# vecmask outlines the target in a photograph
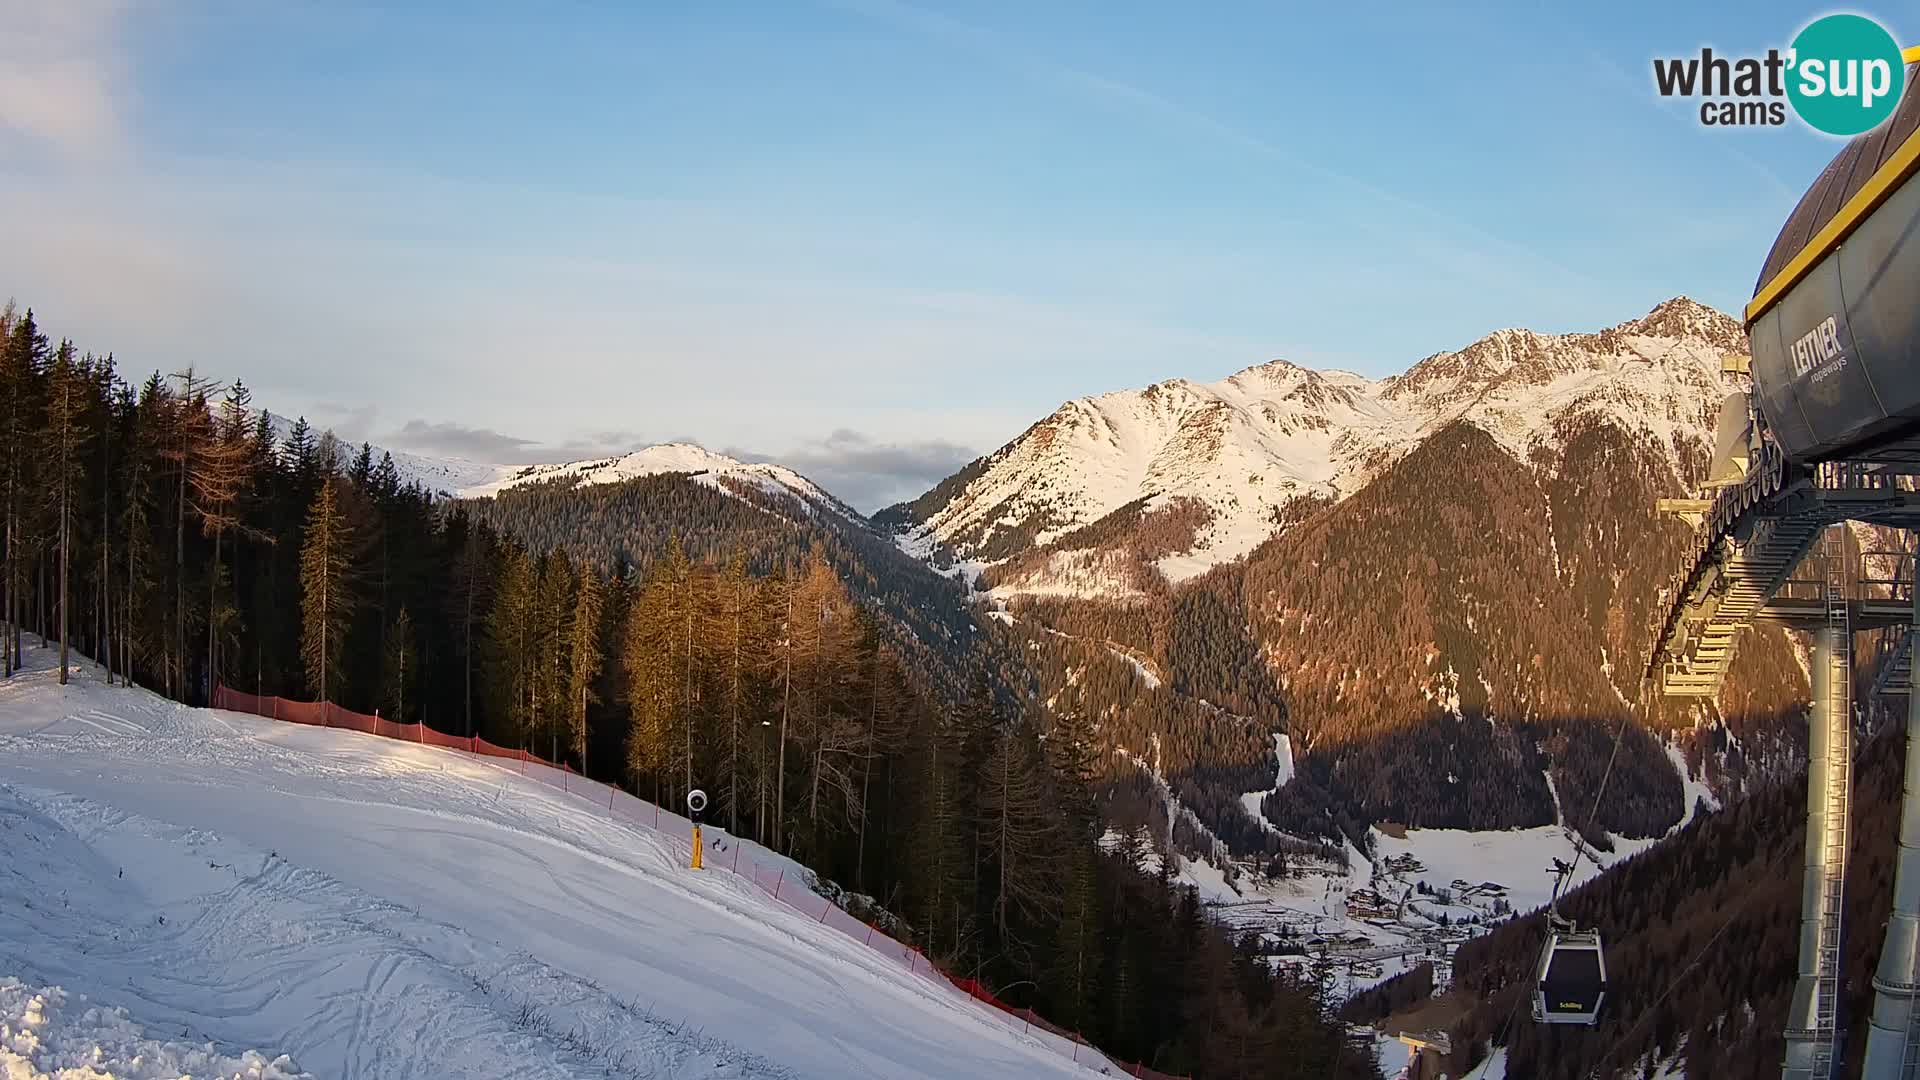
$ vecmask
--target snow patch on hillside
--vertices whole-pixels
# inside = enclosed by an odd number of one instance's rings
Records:
[[[1684,805],[1683,816],[1673,831],[1683,828],[1693,820],[1698,808],[1703,802],[1710,812],[1716,812],[1721,808],[1721,804],[1703,777],[1697,779],[1692,775],[1682,750],[1670,744],[1665,747],[1665,751],[1682,781]]]
[[[944,548],[937,538],[924,532],[900,532],[893,535],[894,544],[909,557],[926,564],[937,574],[963,583],[971,593],[977,590],[979,577],[987,567],[986,563],[975,560],[955,559],[950,550]]]
[[[1108,648],[1111,653],[1134,668],[1141,681],[1148,690],[1158,689],[1162,685],[1160,677],[1151,670],[1146,663],[1126,650],[1109,644]]]
[[[1241,803],[1250,818],[1259,823],[1267,830],[1276,834],[1285,835],[1265,817],[1261,808],[1264,798],[1281,790],[1294,776],[1294,765],[1289,736],[1275,732],[1273,736],[1275,746],[1276,774],[1274,785],[1269,789],[1241,794]]]

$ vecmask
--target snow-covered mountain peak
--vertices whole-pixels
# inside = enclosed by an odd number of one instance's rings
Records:
[[[1002,592],[1114,592],[1085,584],[1118,544],[1153,550],[1157,572],[1174,581],[1245,554],[1272,535],[1300,497],[1343,499],[1446,424],[1463,419],[1480,427],[1521,460],[1570,414],[1595,413],[1677,455],[1680,443],[1698,436],[1721,393],[1720,359],[1745,345],[1736,320],[1679,296],[1640,317],[1593,333],[1550,334],[1522,328],[1499,329],[1463,347],[1426,356],[1401,374],[1375,381],[1348,371],[1318,371],[1280,358],[1207,384],[1172,378],[1139,390],[1111,392],[1068,401],[1012,442],[967,469],[967,483],[945,485],[938,504],[914,504],[921,520],[908,538],[915,551],[947,545],[966,558],[992,565],[1054,543],[1124,508],[1138,523],[1101,530],[1098,550],[1054,551],[1039,569],[1000,574]],[[1152,515],[1179,506],[1179,527],[1153,524]],[[1166,556],[1169,531],[1181,537]],[[1152,532],[1151,543],[1129,540]]]
[[[565,462],[520,465],[483,463],[454,457],[432,456],[374,446],[368,448],[375,463],[390,453],[402,484],[416,483],[431,493],[454,498],[487,498],[513,488],[546,481],[568,481],[585,486],[665,474],[685,474],[709,486],[736,495],[750,486],[772,496],[796,499],[806,510],[822,509],[859,522],[864,518],[837,498],[790,468],[767,462],[745,462],[689,442],[667,442],[611,456]],[[295,423],[280,414],[267,413],[277,443],[284,444]],[[343,442],[342,451],[349,461],[358,452],[357,447]],[[316,429],[316,439],[328,433]]]
[[[784,466],[762,462],[745,462],[691,443],[673,442],[649,446],[620,455],[560,463],[504,467],[495,478],[463,488],[457,494],[466,498],[481,498],[526,485],[550,481],[571,482],[584,486],[610,483],[663,474],[685,474],[720,490],[738,494],[743,483],[772,495],[798,499],[803,506],[822,508],[853,519],[859,515],[807,478]]]
[[[1620,324],[1616,329],[1625,333],[1658,338],[1696,338],[1713,343],[1729,352],[1742,352],[1747,346],[1744,330],[1736,319],[1683,295],[1664,301],[1643,317]]]

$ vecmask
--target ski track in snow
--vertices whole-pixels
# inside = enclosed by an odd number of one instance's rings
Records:
[[[55,686],[47,650],[30,651],[28,672],[0,688],[0,910],[0,974],[128,1010],[150,1037],[285,1054],[314,1075],[366,1080],[408,1077],[859,1077],[1091,1076],[959,993],[767,897],[741,876],[686,871],[684,846],[508,769],[433,748],[174,705],[144,691],[104,688],[87,664],[68,688]]]

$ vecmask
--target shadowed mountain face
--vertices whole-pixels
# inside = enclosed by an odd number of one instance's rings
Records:
[[[1649,717],[1637,714],[1648,614],[1687,534],[1684,524],[1655,516],[1653,502],[1681,485],[1657,448],[1591,413],[1562,419],[1553,442],[1523,464],[1479,430],[1461,422],[1442,430],[1357,495],[1294,528],[1253,554],[1242,571],[1252,633],[1283,685],[1303,788],[1274,799],[1271,814],[1294,828],[1333,805],[1365,820],[1391,819],[1412,825],[1493,828],[1586,820],[1617,729],[1628,726],[1595,826],[1627,837],[1659,835],[1683,815],[1682,777],[1653,735],[1674,734],[1683,750],[1731,791],[1753,767],[1714,735],[1713,718],[1661,703]],[[1734,691],[1742,713],[1796,707],[1807,691],[1781,631],[1755,631],[1748,655],[1774,664],[1745,664]],[[1771,744],[1772,730],[1754,733],[1754,744]]]
[[[1616,866],[1570,895],[1561,909],[1581,926],[1599,927],[1606,936],[1609,979],[1615,987],[1596,1029],[1551,1029],[1512,1017],[1544,938],[1543,916],[1517,919],[1459,948],[1454,985],[1474,1001],[1466,1017],[1455,1025],[1450,1074],[1462,1075],[1499,1039],[1508,1047],[1507,1075],[1553,1080],[1642,1075],[1635,1063],[1669,1064],[1667,1075],[1766,1079],[1779,1076],[1788,1008],[1794,987],[1801,898],[1800,861],[1805,849],[1806,790],[1803,778],[1776,785],[1685,828],[1669,841]],[[1851,1067],[1857,1071],[1872,1005],[1872,979],[1890,910],[1901,790],[1902,734],[1896,724],[1882,737],[1861,743],[1857,756],[1842,954],[1844,1047]],[[1773,726],[1791,725],[1796,717],[1777,717]]]
[[[1149,807],[1172,830],[1246,851],[1364,836],[1368,823],[1484,829],[1573,822],[1594,835],[1658,836],[1688,810],[1684,770],[1723,797],[1793,772],[1804,756],[1795,717],[1808,696],[1803,666],[1784,632],[1755,629],[1718,703],[1637,708],[1650,612],[1688,534],[1684,523],[1655,514],[1655,499],[1684,493],[1706,465],[1708,427],[1722,394],[1720,357],[1741,343],[1733,320],[1681,298],[1598,334],[1502,331],[1382,381],[1270,362],[1209,386],[1178,381],[1068,403],[1003,449],[870,523],[797,475],[673,448],[516,474],[475,507],[478,514],[538,547],[565,546],[594,561],[648,560],[676,534],[697,557],[746,556],[767,569],[821,544],[841,577],[879,612],[931,681],[951,689],[982,663],[1040,713],[1093,715],[1110,750],[1108,774],[1152,803],[1162,789],[1190,814]],[[1272,787],[1275,732],[1290,735],[1296,777],[1266,797],[1243,798]],[[979,619],[960,570],[979,572],[1002,617]],[[1593,798],[1623,724],[1622,747],[1597,812]]]
[[[1711,421],[1723,395],[1719,358],[1743,347],[1737,323],[1683,298],[1598,334],[1557,335],[1505,330],[1380,382],[1275,362],[1207,386],[1178,381],[1069,403],[1017,439],[886,518],[915,546],[973,561],[1006,614],[999,624],[1032,663],[1036,699],[1097,714],[1125,769],[1143,763],[1218,836],[1252,848],[1273,843],[1248,821],[1240,795],[1271,786],[1272,732],[1290,734],[1295,780],[1257,802],[1271,823],[1298,837],[1360,836],[1369,822],[1483,829],[1593,820],[1592,835],[1659,836],[1684,817],[1688,778],[1724,797],[1793,774],[1805,757],[1798,723],[1809,689],[1794,643],[1779,629],[1754,629],[1718,702],[1639,705],[1649,617],[1689,532],[1685,523],[1655,514],[1656,499],[1684,494],[1705,468]],[[1622,725],[1621,750],[1596,813],[1593,799]]]

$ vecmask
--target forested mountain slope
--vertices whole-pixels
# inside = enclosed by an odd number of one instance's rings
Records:
[[[911,661],[908,668],[929,680],[950,698],[959,696],[971,665],[991,662],[994,647],[980,625],[978,611],[967,602],[967,586],[936,573],[903,552],[856,513],[792,472],[749,472],[702,458],[679,467],[628,477],[604,474],[595,482],[571,472],[502,487],[493,496],[464,499],[459,504],[472,517],[538,551],[564,550],[577,562],[607,571],[642,567],[665,554],[674,541],[695,561],[724,563],[741,557],[751,572],[765,575],[799,564],[815,551],[888,628],[889,643]]]
[[[904,627],[908,617],[971,619],[948,583],[854,519],[749,481],[739,487],[684,475],[644,476],[604,485],[534,484],[481,504],[454,503],[404,479],[391,455],[350,449],[296,421],[281,438],[241,385],[213,385],[191,373],[125,382],[114,361],[50,339],[28,312],[0,312],[0,679],[33,679],[58,703],[82,664],[102,688],[144,686],[180,703],[202,703],[214,685],[338,706],[543,755],[663,802],[696,784],[713,793],[716,820],[813,868],[832,895],[1013,1004],[1080,1031],[1123,1058],[1208,1077],[1370,1077],[1373,1061],[1330,1017],[1322,989],[1265,965],[1205,919],[1192,893],[1101,847],[1101,744],[1087,719],[1017,708],[1006,688],[1024,689],[1023,661],[1009,661],[996,688],[980,648],[957,650],[944,663],[967,673],[959,690],[943,693],[908,643],[947,655],[940,636]]]
[[[1516,1002],[1543,940],[1544,919],[1537,915],[1517,920],[1461,947],[1455,965],[1456,986],[1478,1002],[1455,1030],[1454,1075],[1460,1075],[1495,1042],[1508,1046],[1507,1075],[1552,1080],[1638,1075],[1635,1063],[1682,1061],[1686,1076],[1755,1080],[1779,1076],[1786,1014],[1795,981],[1806,804],[1804,778],[1757,792],[1720,813],[1698,819],[1671,839],[1615,867],[1562,902],[1562,910],[1580,925],[1597,927],[1606,935],[1610,990],[1602,1021],[1593,1030],[1534,1026]],[[1844,927],[1842,1016],[1851,1076],[1857,1076],[1871,1004],[1871,984],[1890,906],[1902,776],[1903,734],[1898,723],[1858,748]]]
[[[1557,336],[1506,330],[1377,383],[1271,364],[1210,387],[1170,384],[1071,403],[1012,443],[888,516],[914,551],[935,545],[975,559],[1035,666],[1039,697],[1091,711],[1130,760],[1156,762],[1168,784],[1214,833],[1253,851],[1274,843],[1244,816],[1240,795],[1270,786],[1272,733],[1290,735],[1297,775],[1263,804],[1270,820],[1297,837],[1361,836],[1370,822],[1493,830],[1585,818],[1617,729],[1630,725],[1592,835],[1657,836],[1683,818],[1682,766],[1726,797],[1795,772],[1803,751],[1796,716],[1809,690],[1790,638],[1778,629],[1754,629],[1719,700],[1636,708],[1650,616],[1688,527],[1654,511],[1658,498],[1685,494],[1704,470],[1710,422],[1723,392],[1719,357],[1744,345],[1734,320],[1681,298],[1600,333]],[[1214,541],[1258,518],[1261,536],[1234,560]],[[1227,448],[1274,454],[1243,476],[1226,471]],[[1156,679],[1130,677],[1115,648],[1142,662]],[[1307,441],[1281,455],[1273,432]],[[1244,488],[1224,495],[1206,485],[1230,479]],[[1125,473],[1130,487],[1095,483]]]

